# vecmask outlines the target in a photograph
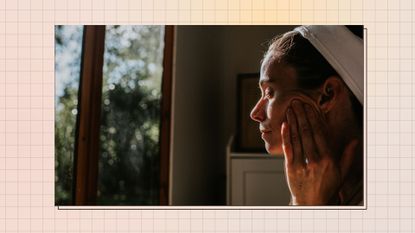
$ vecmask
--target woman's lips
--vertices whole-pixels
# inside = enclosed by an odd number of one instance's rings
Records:
[[[261,131],[261,138],[264,139],[264,137],[265,137],[271,133],[273,131],[269,131],[265,130],[263,131]]]

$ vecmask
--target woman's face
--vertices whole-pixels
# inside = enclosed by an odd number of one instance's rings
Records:
[[[269,154],[277,155],[282,154],[281,125],[286,119],[286,111],[292,100],[295,98],[308,102],[314,105],[313,100],[302,92],[297,86],[296,72],[294,68],[286,64],[271,56],[267,56],[262,64],[259,84],[261,92],[261,97],[251,112],[251,118],[259,123],[259,127],[261,134],[261,138],[264,140],[266,149]]]

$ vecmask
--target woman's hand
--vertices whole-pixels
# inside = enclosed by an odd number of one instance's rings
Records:
[[[286,176],[291,195],[293,205],[319,205],[338,204],[338,193],[344,178],[349,170],[354,157],[354,153],[357,145],[357,140],[352,141],[346,148],[343,154],[340,158],[334,155],[331,149],[328,141],[327,126],[322,115],[310,105],[303,103],[298,100],[294,100],[286,112],[287,122],[283,123],[281,131],[283,148],[285,159],[285,164]]]

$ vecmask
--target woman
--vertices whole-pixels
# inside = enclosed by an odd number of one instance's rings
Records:
[[[303,26],[274,39],[265,55],[261,65],[261,74],[259,82],[262,95],[251,113],[251,118],[259,123],[259,128],[267,150],[271,154],[284,154],[286,176],[291,195],[291,205],[363,205],[363,79],[364,75],[363,62],[363,41],[350,30],[344,26]],[[354,27],[353,30],[363,32],[363,27]]]

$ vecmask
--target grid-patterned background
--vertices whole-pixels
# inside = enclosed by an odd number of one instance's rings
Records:
[[[415,164],[413,153],[415,119],[413,111],[414,99],[412,76],[415,68],[414,57],[414,4],[412,0],[343,0],[339,1],[321,0],[218,0],[214,1],[202,0],[120,0],[116,1],[84,0],[0,0],[0,231],[13,232],[273,232],[278,231],[299,232],[414,232]],[[157,210],[116,210],[108,211],[74,210],[58,211],[54,205],[54,24],[306,24],[364,24],[368,31],[368,105],[368,210]]]

